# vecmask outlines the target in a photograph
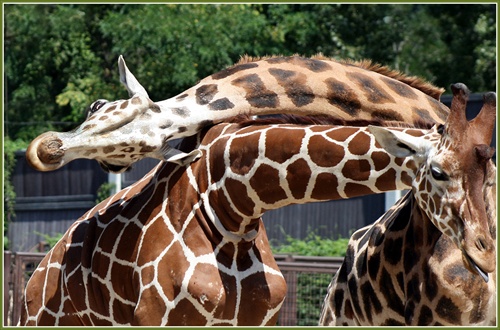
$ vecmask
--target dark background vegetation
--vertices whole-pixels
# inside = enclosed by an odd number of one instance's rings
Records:
[[[190,4],[75,4],[71,5],[23,4],[5,4],[4,9],[5,70],[4,117],[6,138],[28,141],[48,129],[69,130],[82,120],[85,108],[97,98],[113,99],[126,98],[126,90],[119,85],[116,60],[123,53],[129,67],[156,101],[174,96],[203,78],[232,64],[243,54],[258,56],[275,54],[290,55],[295,53],[308,56],[318,53],[337,58],[370,59],[412,75],[418,75],[446,89],[453,82],[463,82],[474,92],[496,90],[496,28],[494,4],[362,4],[222,4],[218,5]]]

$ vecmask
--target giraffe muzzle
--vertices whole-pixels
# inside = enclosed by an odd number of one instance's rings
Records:
[[[494,272],[496,265],[496,255],[493,241],[487,239],[482,235],[477,235],[474,239],[469,242],[463,242],[463,248],[462,252],[465,263],[471,271],[480,275],[486,283],[490,279],[488,274]]]
[[[63,158],[65,153],[62,140],[53,132],[48,132],[41,135],[32,141],[28,147],[26,153],[26,159],[31,166],[37,170],[42,171],[49,171],[56,170],[64,164]]]

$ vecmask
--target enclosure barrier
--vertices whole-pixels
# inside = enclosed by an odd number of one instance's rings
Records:
[[[284,326],[309,325],[317,325],[320,311],[327,289],[329,282],[342,263],[343,258],[333,257],[313,257],[282,255],[275,255],[276,261],[286,280],[288,287],[287,296],[282,307],[277,325]],[[46,254],[43,253],[15,252],[4,251],[4,301],[3,326],[9,326],[16,325],[20,317],[22,296],[26,283],[38,264]]]

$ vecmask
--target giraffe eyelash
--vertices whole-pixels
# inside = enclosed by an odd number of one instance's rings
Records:
[[[96,112],[104,106],[109,101],[102,99],[96,101],[89,106],[87,110],[87,114],[88,116]]]
[[[438,167],[433,165],[431,165],[430,169],[432,177],[436,180],[439,181],[445,181],[449,180],[449,176]]]

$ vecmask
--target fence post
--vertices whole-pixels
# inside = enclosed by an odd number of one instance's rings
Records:
[[[11,305],[10,301],[12,296],[11,290],[12,276],[12,253],[9,251],[4,251],[4,307],[3,305],[4,311],[4,326],[8,326],[12,325],[12,321],[10,317]]]
[[[281,309],[280,314],[280,326],[297,326],[297,280],[298,276],[296,271],[292,270],[287,271],[282,271],[284,277],[287,284],[287,294],[284,302]],[[287,255],[285,259],[286,262],[293,262],[295,261],[292,255]]]

